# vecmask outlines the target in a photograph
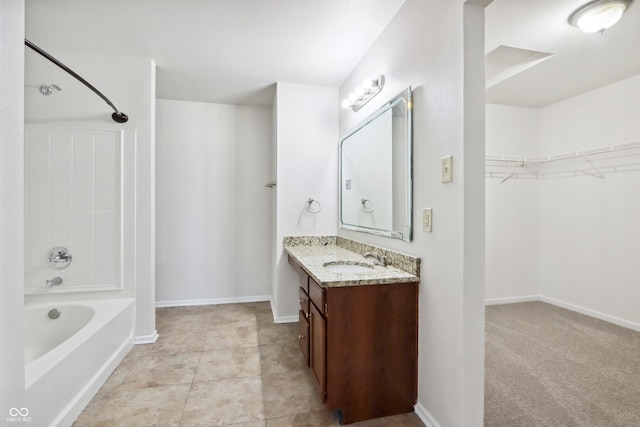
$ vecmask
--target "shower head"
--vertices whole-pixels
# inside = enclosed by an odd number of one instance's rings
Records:
[[[125,123],[127,122],[129,118],[128,117],[125,113],[117,111],[112,114],[112,119],[117,122],[120,123]]]
[[[113,120],[119,123],[126,123],[128,120],[128,116],[118,110],[114,104],[103,94],[90,83],[75,72],[52,56],[48,53],[25,38],[25,45],[33,50],[65,71],[87,87],[106,102],[114,111],[112,115]],[[41,93],[46,96],[51,95],[53,87],[59,91],[63,89],[59,86],[54,84],[50,85],[44,85],[44,84],[39,87]]]
[[[62,91],[62,89],[60,85],[54,84],[46,85],[48,84],[40,84],[39,89],[40,93],[45,96],[49,96],[53,93],[53,89],[55,89],[58,91]]]

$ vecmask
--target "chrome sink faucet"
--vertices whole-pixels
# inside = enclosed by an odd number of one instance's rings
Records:
[[[380,256],[378,253],[372,252],[367,252],[362,256],[365,258],[373,258],[373,263],[376,265],[385,266],[385,267],[389,265],[390,263],[385,255]]]

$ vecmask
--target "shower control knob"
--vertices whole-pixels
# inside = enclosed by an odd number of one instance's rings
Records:
[[[48,258],[48,262],[51,267],[58,270],[63,269],[67,267],[71,264],[72,260],[72,255],[70,250],[64,247],[54,247],[49,251]]]

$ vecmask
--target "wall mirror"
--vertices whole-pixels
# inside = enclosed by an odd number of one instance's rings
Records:
[[[411,88],[409,87],[385,104],[341,139],[339,155],[340,162],[339,219],[341,228],[381,235],[408,241],[412,240],[412,115]]]

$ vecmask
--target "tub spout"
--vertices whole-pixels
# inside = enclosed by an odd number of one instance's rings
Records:
[[[46,281],[46,286],[50,287],[57,286],[61,285],[63,283],[63,279],[62,278],[58,276],[59,277],[53,277],[55,278]]]

